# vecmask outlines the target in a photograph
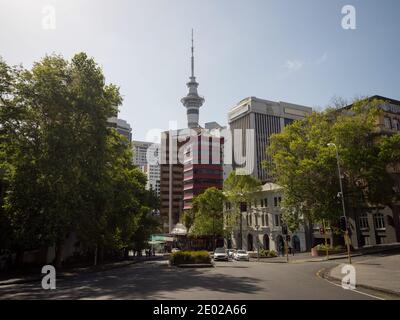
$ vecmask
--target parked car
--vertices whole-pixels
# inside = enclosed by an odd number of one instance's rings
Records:
[[[234,259],[238,261],[249,261],[249,255],[247,251],[243,250],[237,250],[235,254],[234,255]]]
[[[181,250],[178,248],[172,248],[171,253],[178,252]]]
[[[220,261],[218,260],[227,261],[229,260],[228,255],[228,253],[226,249],[221,247],[222,248],[216,248],[214,252],[213,257],[214,261]]]
[[[228,249],[228,257],[231,259],[235,258],[234,257],[234,255],[236,251],[235,249]]]

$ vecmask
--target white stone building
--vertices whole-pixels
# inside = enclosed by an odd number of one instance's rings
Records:
[[[281,206],[280,205],[282,198],[282,188],[276,184],[272,183],[267,183],[262,186],[262,190],[256,193],[253,202],[244,206],[242,214],[242,232],[240,232],[240,222],[235,226],[233,231],[232,240],[227,243],[228,248],[240,249],[240,233],[242,233],[242,249],[249,251],[257,251],[257,241],[260,249],[270,250],[274,250],[278,252],[280,247],[283,247],[285,239],[282,233]],[[306,241],[304,228],[302,225],[299,230],[293,234],[289,232],[290,238],[290,246],[298,252],[302,252],[306,251]],[[225,214],[229,214],[232,209],[228,202],[225,207]]]

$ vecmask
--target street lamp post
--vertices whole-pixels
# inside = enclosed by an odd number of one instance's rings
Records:
[[[339,155],[337,145],[334,143],[329,143],[326,145],[330,146],[334,146],[335,147],[337,163],[339,179],[340,187],[340,193],[342,205],[343,215],[346,219],[346,220],[345,241],[347,246],[347,250],[349,262],[350,265],[351,263],[350,244],[350,243],[347,220],[345,209],[344,195],[343,190],[342,179],[340,167]]]
[[[259,240],[258,235],[259,237],[258,231],[260,227],[260,225],[256,224],[255,227],[257,232],[256,235],[257,252],[257,261],[259,262],[260,257],[259,254]]]

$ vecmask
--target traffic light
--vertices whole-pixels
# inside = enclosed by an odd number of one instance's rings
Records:
[[[345,216],[341,216],[340,218],[339,225],[340,230],[345,232],[346,230],[347,232],[347,218]]]
[[[288,231],[288,229],[286,225],[282,225],[282,233],[283,235],[287,235]]]

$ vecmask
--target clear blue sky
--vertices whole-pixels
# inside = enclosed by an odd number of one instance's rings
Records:
[[[21,63],[27,67],[47,53],[60,53],[67,58],[80,51],[85,51],[103,67],[107,81],[119,85],[125,100],[119,115],[132,125],[134,139],[144,139],[149,129],[168,129],[168,120],[177,120],[179,126],[186,126],[186,113],[179,100],[187,93],[186,84],[190,70],[190,29],[195,28],[196,73],[200,93],[207,100],[200,111],[200,122],[216,121],[226,125],[228,110],[241,99],[250,96],[302,104],[314,107],[325,107],[335,95],[350,100],[353,96],[379,94],[400,100],[400,1],[396,0],[291,0],[118,0],[110,1],[88,0],[0,0],[0,55],[10,64]],[[344,30],[341,26],[341,8],[348,3],[356,8],[357,30]],[[54,5],[56,16],[56,30],[42,29],[43,6]]]

